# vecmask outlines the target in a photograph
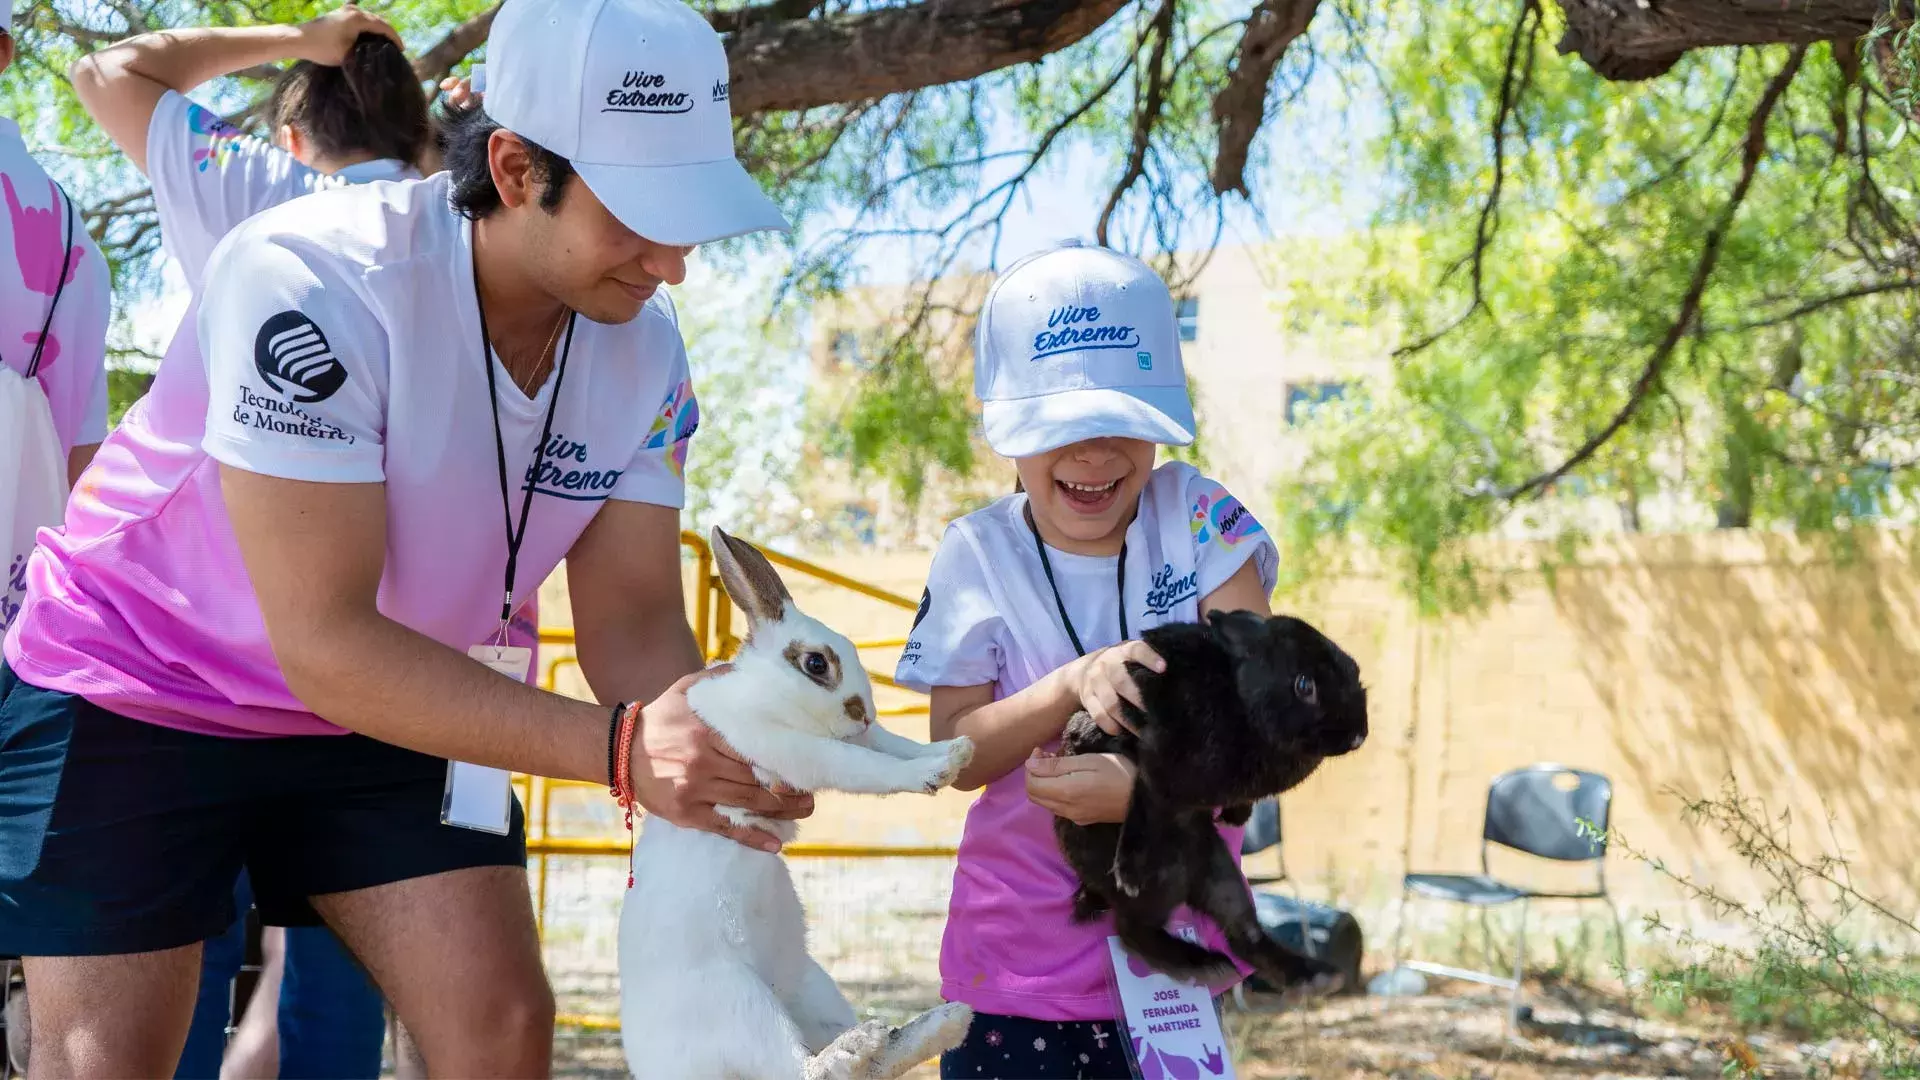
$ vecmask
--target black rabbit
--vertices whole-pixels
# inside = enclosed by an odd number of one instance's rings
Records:
[[[1227,825],[1245,824],[1254,801],[1292,789],[1325,759],[1356,750],[1367,737],[1366,696],[1355,661],[1311,625],[1293,617],[1213,612],[1206,623],[1171,624],[1148,630],[1141,637],[1167,662],[1163,675],[1130,664],[1146,708],[1121,702],[1132,731],[1108,736],[1083,712],[1074,716],[1063,733],[1061,754],[1118,753],[1136,761],[1138,772],[1125,822],[1081,826],[1057,817],[1055,827],[1063,853],[1081,881],[1074,903],[1074,920],[1084,922],[1111,908],[1118,937],[1136,957],[1172,976],[1210,981],[1232,971],[1227,957],[1166,932],[1167,918],[1183,902],[1214,919],[1236,953],[1278,987],[1334,978],[1333,966],[1283,947],[1263,932],[1240,870],[1216,830],[1215,809]]]

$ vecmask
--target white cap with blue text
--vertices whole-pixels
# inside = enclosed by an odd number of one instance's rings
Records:
[[[722,40],[702,16],[678,0],[505,0],[490,30],[486,59],[484,109],[501,126],[567,159],[594,195],[630,230],[659,244],[688,245],[712,242],[757,231],[789,228],[781,213],[736,158],[730,107],[730,75]]]
[[[1174,303],[1165,282],[1142,261],[1110,249],[1071,241],[1020,260],[1000,275],[989,291],[978,326],[975,355],[975,387],[983,406],[983,432],[993,451],[1007,458],[1027,457],[1091,438],[1128,437],[1161,444],[1184,445],[1193,442],[1195,423],[1181,355]]]

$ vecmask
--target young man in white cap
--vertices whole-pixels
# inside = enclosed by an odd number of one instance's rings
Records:
[[[199,942],[231,922],[233,882],[243,865],[268,923],[328,922],[370,970],[436,1074],[534,1076],[550,1070],[552,1012],[525,881],[522,818],[505,785],[507,770],[605,782],[654,814],[772,848],[772,837],[728,826],[715,803],[798,817],[811,802],[765,791],[688,710],[684,690],[703,664],[684,617],[677,547],[684,461],[699,416],[673,309],[660,286],[680,282],[691,246],[785,224],[733,155],[724,49],[703,18],[675,0],[507,0],[491,30],[485,110],[454,119],[446,174],[314,194],[250,218],[213,252],[185,352],[173,354],[75,493],[66,530],[37,547],[0,679],[0,950],[28,957],[37,1075],[167,1075],[192,1011]],[[523,684],[525,651],[501,645],[503,625],[563,557],[569,570],[581,665],[601,704],[579,703]]]
[[[1117,1032],[1107,945],[1112,916],[1074,920],[1076,879],[1059,851],[1052,826],[1056,815],[1084,824],[1124,821],[1133,787],[1132,763],[1114,755],[1050,756],[1070,715],[1084,707],[1108,730],[1118,730],[1121,699],[1140,700],[1126,665],[1164,666],[1137,635],[1150,627],[1244,609],[1266,614],[1278,567],[1274,544],[1238,501],[1188,464],[1155,462],[1156,446],[1189,444],[1195,436],[1172,299],[1158,275],[1135,258],[1103,248],[1068,243],[1016,262],[990,288],[977,331],[975,374],[987,442],[1016,467],[1021,490],[951,524],[943,539],[895,678],[931,694],[932,737],[970,736],[977,752],[954,786],[985,789],[970,810],[960,848],[940,964],[943,996],[976,1009],[967,1042],[943,1056],[942,1076],[1008,1080],[1038,1076],[1129,1077],[1127,1053]],[[1202,941],[1222,949],[1219,929],[1201,921]],[[1238,852],[1238,829],[1223,828],[1231,851]]]

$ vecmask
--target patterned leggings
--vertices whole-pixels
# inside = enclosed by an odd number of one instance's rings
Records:
[[[941,1056],[942,1080],[1128,1080],[1132,1076],[1117,1024],[1111,1021],[1085,1022],[1058,1022],[980,1013],[974,1017],[966,1042]]]

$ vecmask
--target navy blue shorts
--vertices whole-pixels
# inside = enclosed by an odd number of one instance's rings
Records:
[[[525,865],[524,819],[516,800],[506,837],[440,824],[446,761],[356,735],[242,739],[183,732],[122,717],[76,696],[33,687],[0,663],[0,955],[45,956],[112,955],[168,949],[210,939],[236,921],[235,884],[245,867],[264,923],[282,926],[316,925],[320,921],[307,897],[362,889],[469,867]]]
[[[939,1073],[944,1080],[1128,1080],[1134,1075],[1128,1061],[1121,1028],[1114,1022],[1058,1022],[976,1012],[964,1043],[942,1055]]]

